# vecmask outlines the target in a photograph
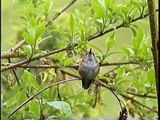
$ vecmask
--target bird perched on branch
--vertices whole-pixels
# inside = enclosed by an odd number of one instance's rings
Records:
[[[82,60],[81,65],[80,63],[78,71],[81,77],[82,81],[82,86],[84,89],[88,89],[91,84],[94,80],[94,79],[98,74],[100,69],[99,64],[96,60],[95,56],[91,49],[90,50],[90,51],[86,53],[86,54]]]

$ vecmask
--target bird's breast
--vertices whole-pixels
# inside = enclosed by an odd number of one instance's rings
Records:
[[[82,62],[80,66],[79,72],[81,76],[82,76],[87,79],[93,78],[98,74],[99,70],[99,65],[98,67],[97,63],[94,63],[90,62],[92,63],[87,62],[87,63]]]

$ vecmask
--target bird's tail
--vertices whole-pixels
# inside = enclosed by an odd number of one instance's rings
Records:
[[[87,79],[82,79],[82,87],[87,90],[93,81],[94,80],[87,80],[89,79],[85,80]]]

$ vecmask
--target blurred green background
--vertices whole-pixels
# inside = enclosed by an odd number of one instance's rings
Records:
[[[15,42],[17,37],[17,33],[21,30],[22,30],[24,26],[23,26],[19,13],[21,6],[18,1],[19,0],[2,0],[2,45],[2,52],[7,50],[15,45]],[[101,94],[103,101],[105,105],[103,105],[103,110],[101,110],[97,113],[98,112],[94,110],[96,109],[91,108],[90,114],[94,117],[100,116],[96,114],[102,113],[101,114],[108,118],[115,117],[119,114],[119,105],[115,97],[109,92],[111,91],[101,90],[103,91]],[[116,30],[116,37],[117,39],[115,47],[111,50],[114,51],[120,51],[121,48],[120,47],[125,44],[129,45],[133,42],[131,40],[133,35],[132,34],[131,30],[128,28],[123,28]],[[62,22],[65,21],[65,14],[69,14],[74,12],[74,10],[79,8],[79,6],[83,5],[85,0],[78,0],[74,5],[63,14],[55,21],[57,21],[60,19]],[[107,39],[108,34],[101,37],[90,42],[93,44],[97,46],[102,46],[100,47],[102,51],[106,51],[105,43],[106,37]],[[133,24],[137,24],[140,26],[144,29],[147,36],[151,35],[150,34],[149,27],[148,18],[139,21]],[[54,0],[53,3],[54,10],[57,11],[63,7],[69,0]],[[114,55],[110,57],[108,57],[108,61],[117,62],[118,62],[120,54],[118,55]],[[105,70],[105,72],[111,69],[113,67],[107,67],[109,68],[104,67],[106,68],[102,68],[101,70],[102,74]],[[79,116],[78,113],[76,117],[75,115],[74,118],[75,118]],[[77,83],[80,84],[79,80]],[[121,1],[122,0],[118,1],[121,2]],[[96,110],[98,109],[97,107]]]

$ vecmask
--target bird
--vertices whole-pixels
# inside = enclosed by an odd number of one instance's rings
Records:
[[[98,75],[100,68],[99,64],[96,59],[94,53],[93,54],[92,49],[90,49],[89,52],[86,53],[81,62],[78,69],[79,75],[81,76],[82,84],[82,88],[86,89],[87,90],[91,84],[93,82],[94,82],[95,77]]]

